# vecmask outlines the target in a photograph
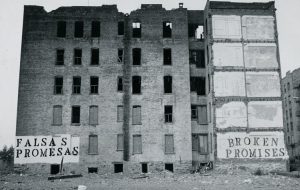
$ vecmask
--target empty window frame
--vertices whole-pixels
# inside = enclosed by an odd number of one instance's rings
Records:
[[[81,65],[82,63],[82,49],[74,49],[74,65]]]
[[[139,48],[133,48],[132,51],[132,62],[133,60],[132,64],[135,65],[141,65],[141,49]]]
[[[142,154],[142,139],[141,135],[133,135],[133,154]]]
[[[173,107],[170,105],[166,105],[164,108],[165,123],[172,123],[173,121]]]
[[[132,25],[132,37],[135,38],[141,38],[141,29],[142,31],[141,27],[141,23],[139,22],[133,22]]]
[[[72,112],[71,123],[74,124],[80,124],[80,106],[72,106]]]
[[[99,78],[96,76],[91,76],[90,79],[90,93],[93,94],[98,94],[99,84]]]
[[[123,122],[123,113],[124,115],[123,111],[124,113],[123,107],[124,106],[121,105],[117,106],[117,122]]]
[[[204,39],[203,38],[203,26],[202,26],[198,24],[196,24],[190,23],[188,26],[188,33],[190,38],[194,38],[198,40]]]
[[[205,77],[190,77],[190,86],[191,92],[197,92],[197,95],[204,95],[206,94],[205,87],[206,86],[205,83]]]
[[[172,93],[172,76],[164,76],[164,93]]]
[[[121,48],[119,48],[118,51],[118,63],[123,63],[124,50]]]
[[[166,22],[163,22],[163,36],[164,38],[168,38],[172,37],[172,23],[168,21],[164,21]]]
[[[132,124],[135,125],[140,125],[142,124],[141,119],[141,106],[137,105],[133,105],[132,114]]]
[[[94,105],[93,105],[89,107],[89,124],[92,125],[98,125],[98,106]]]
[[[53,125],[62,125],[62,106],[60,105],[57,105],[53,106]]]
[[[56,61],[55,65],[64,65],[64,49],[57,49],[56,52]]]
[[[91,37],[100,37],[100,22],[98,21],[92,21],[92,24]]]
[[[175,153],[174,148],[174,138],[173,134],[166,134],[165,137],[165,154],[173,154]]]
[[[83,21],[76,21],[75,23],[75,27],[74,36],[75,38],[79,38],[83,37],[83,33],[84,25]]]
[[[91,51],[91,65],[99,65],[99,49],[97,48],[92,48]]]
[[[195,64],[197,68],[205,68],[205,63],[204,50],[190,50],[189,59],[190,64]]]
[[[132,94],[141,94],[141,76],[133,76],[132,79]]]
[[[164,55],[163,60],[164,63],[162,64],[167,65],[172,65],[172,56],[171,49],[169,48],[164,48],[163,57]]]
[[[117,134],[117,151],[123,151],[124,149],[124,138],[123,134]]]
[[[98,136],[96,135],[89,135],[89,141],[88,154],[98,154]]]
[[[123,90],[123,79],[120,75],[117,80],[117,90],[118,92],[122,92]]]
[[[63,77],[60,76],[56,76],[54,80],[54,94],[63,94]]]
[[[142,173],[148,173],[148,164],[146,163],[141,163]]]
[[[197,107],[198,119],[198,123],[200,124],[204,124],[204,125],[208,124],[207,113],[207,106],[205,105],[200,105],[198,106]]]
[[[124,35],[124,22],[123,21],[119,21],[118,24],[118,35]]]
[[[198,120],[198,112],[197,105],[191,105],[191,120]]]
[[[57,24],[57,37],[66,37],[66,22],[64,21],[58,21]]]
[[[75,76],[77,77],[73,77],[73,81],[72,92],[74,94],[80,94],[81,92],[81,77]]]
[[[200,154],[208,154],[208,134],[192,134],[192,151],[196,151]]]

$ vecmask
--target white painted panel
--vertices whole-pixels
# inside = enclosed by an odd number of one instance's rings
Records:
[[[63,161],[65,163],[70,163],[79,162],[79,153],[80,137],[77,137],[66,134],[50,136],[16,136],[15,150],[14,155],[14,164],[37,163],[48,163],[55,164],[53,163],[59,164]]]
[[[227,38],[240,39],[241,37],[241,17],[239,16],[231,15],[227,16],[219,15],[213,15],[212,17],[212,21],[213,29],[212,27],[213,33],[213,37],[216,38]]]
[[[213,64],[216,66],[243,66],[243,55],[242,44],[240,43],[214,43],[212,47],[213,51]]]
[[[275,43],[269,43],[271,44],[263,43],[249,43],[251,44],[247,44],[244,48],[245,62],[246,67],[251,68],[278,68],[277,55],[277,48]]]
[[[274,17],[272,16],[244,16],[242,17],[243,33],[243,38],[246,39],[258,39],[273,40],[274,38]]]
[[[254,102],[249,102],[248,106],[249,118],[249,127],[254,128],[260,128],[275,127],[282,128],[283,126],[282,104],[282,102],[280,101],[252,101]]]
[[[216,127],[218,128],[237,127],[247,127],[247,108],[244,102],[230,102],[224,104],[220,107],[216,107]]]
[[[276,159],[280,158],[283,159],[287,159],[288,157],[284,142],[284,136],[283,132],[276,131],[274,132],[252,132],[248,133],[244,132],[237,132],[221,133],[217,133],[217,157],[220,159],[236,159],[234,158],[243,159]]]
[[[246,72],[247,93],[248,98],[249,97],[280,97],[280,80],[278,72]]]
[[[215,95],[216,97],[233,96],[245,96],[245,80],[244,73],[242,72],[215,72],[214,75],[214,89]]]

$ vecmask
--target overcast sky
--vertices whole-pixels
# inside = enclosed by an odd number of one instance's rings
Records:
[[[104,4],[117,4],[119,11],[126,13],[130,13],[130,11],[140,8],[140,4],[145,4],[149,3],[162,4],[167,9],[177,8],[179,2],[184,2],[184,7],[190,10],[203,10],[207,0],[0,0],[0,150],[4,144],[9,145],[14,144],[14,140],[16,124],[16,118],[18,86],[21,42],[23,14],[23,5],[37,5],[44,6],[46,11],[50,11],[62,6],[100,6]],[[296,56],[300,54],[299,48],[300,40],[300,10],[300,0],[276,0],[275,5],[277,9],[277,21],[279,33],[279,44],[281,61],[282,75],[283,77],[288,70],[293,70],[300,67],[300,63]],[[250,0],[241,0],[238,2],[254,2]],[[256,0],[256,2],[266,2],[266,0]],[[235,2],[237,0],[230,0]]]

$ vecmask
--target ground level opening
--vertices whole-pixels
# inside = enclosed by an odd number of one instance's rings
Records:
[[[123,172],[123,164],[117,163],[118,164],[114,164],[114,173],[118,173]]]
[[[168,171],[174,172],[173,164],[171,163],[166,163],[165,166],[165,170],[169,170]]]
[[[148,173],[148,167],[147,163],[142,163],[142,173]]]
[[[98,173],[98,168],[94,167],[89,167],[88,169],[88,173]]]
[[[60,165],[58,164],[51,164],[50,171],[51,174],[54,175],[59,173],[60,169]]]

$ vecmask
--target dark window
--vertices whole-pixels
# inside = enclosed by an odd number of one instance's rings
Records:
[[[58,21],[57,24],[57,37],[66,37],[66,22],[64,21]]]
[[[192,150],[195,151],[199,152],[201,154],[208,154],[208,135],[206,134],[193,134],[192,137]]]
[[[56,106],[53,106],[53,125],[62,125],[62,106],[58,105],[54,105]]]
[[[118,35],[124,35],[124,22],[123,21],[119,21],[118,24]]]
[[[124,149],[124,139],[123,134],[118,134],[117,137],[117,151],[123,151]]]
[[[164,76],[164,93],[172,93],[172,77],[170,76]]]
[[[98,136],[96,135],[89,135],[89,144],[88,153],[91,154],[98,154]]]
[[[73,94],[80,94],[81,92],[81,77],[73,77]]]
[[[132,124],[135,125],[140,125],[142,123],[141,120],[141,106],[137,105],[135,105],[133,106],[132,115]]]
[[[123,172],[123,164],[114,164],[114,173],[119,173]]]
[[[99,63],[99,49],[94,48],[92,49],[91,50],[91,65],[98,65]]]
[[[133,154],[142,154],[142,140],[141,135],[133,135]]]
[[[89,124],[92,125],[97,125],[98,123],[98,106],[90,106],[89,111]]]
[[[164,49],[164,58],[163,62],[164,60],[164,65],[171,65],[172,63],[172,54],[171,56],[172,52],[171,54],[171,49],[167,48],[169,49]]]
[[[132,48],[132,53],[133,65],[141,65],[141,49],[139,48],[134,48],[133,50]]]
[[[191,119],[193,120],[197,120],[198,118],[198,113],[197,106],[195,105],[191,105]]]
[[[71,117],[72,121],[72,124],[79,124],[80,122],[80,106],[73,106],[72,109],[72,119]]]
[[[98,173],[98,168],[94,167],[89,167],[88,169],[88,173]]]
[[[82,61],[82,49],[74,49],[74,65],[81,65]]]
[[[52,175],[58,174],[60,170],[60,165],[58,164],[51,164],[50,173]]]
[[[53,82],[55,82],[54,87],[54,94],[63,94],[63,77],[55,77],[55,81]]]
[[[117,90],[120,92],[124,91],[123,90],[123,81],[122,77],[118,77],[118,79]]]
[[[165,136],[165,153],[168,154],[173,154],[175,152],[174,149],[174,136],[170,134],[166,135]]]
[[[173,164],[171,163],[166,163],[165,166],[165,170],[167,170],[171,172],[174,172]]]
[[[188,26],[188,33],[189,37],[195,37],[196,30],[198,26],[198,24],[189,23]]]
[[[142,168],[142,173],[148,173],[148,164],[147,163],[143,163],[141,164]]]
[[[117,109],[117,122],[123,122],[123,115],[124,109],[123,111],[123,106],[118,106]]]
[[[172,37],[172,23],[170,22],[163,22],[163,36],[164,38],[168,38]]]
[[[118,63],[122,63],[123,61],[123,49],[118,49]]]
[[[93,94],[98,94],[99,79],[98,77],[93,76],[91,77],[90,78],[90,93]]]
[[[75,25],[74,37],[77,38],[83,37],[83,25],[84,27],[83,21],[77,21],[76,20]]]
[[[164,110],[165,112],[164,116],[165,114],[165,122],[168,123],[172,123],[173,119],[172,118],[172,113],[173,111],[172,106],[168,106],[170,105],[166,106],[165,105],[165,110]]]
[[[205,78],[203,77],[191,77],[190,80],[190,86],[191,92],[197,92],[197,95],[205,95],[206,91],[205,93]]]
[[[190,50],[189,58],[190,64],[196,64],[196,67],[201,68],[205,68],[205,62],[204,51],[202,50]]]
[[[133,76],[132,79],[132,93],[135,94],[140,94],[141,92],[141,77],[139,76]]]
[[[290,128],[292,132],[293,130],[293,122],[290,122]]]
[[[63,49],[60,49],[56,50],[56,65],[64,65],[64,50]]]
[[[189,36],[190,38],[194,38],[199,40],[203,39],[203,26],[196,24],[189,24],[188,29]]]
[[[100,37],[100,22],[98,21],[92,21],[92,27],[91,36],[94,37]]]
[[[137,38],[141,38],[141,23],[139,22],[133,22],[132,25],[132,37]]]

